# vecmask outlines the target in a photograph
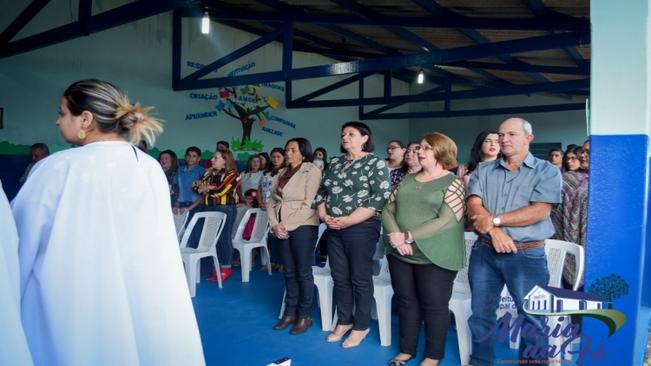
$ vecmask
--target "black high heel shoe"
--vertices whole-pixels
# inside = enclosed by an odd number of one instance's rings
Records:
[[[409,358],[405,360],[397,359],[397,356],[393,358],[388,362],[388,366],[405,366],[407,363],[413,359],[414,359],[414,356],[410,356]]]

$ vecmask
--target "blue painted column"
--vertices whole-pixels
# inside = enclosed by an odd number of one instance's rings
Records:
[[[597,0],[591,2],[592,40],[592,71],[590,127],[591,151],[588,230],[586,262],[585,291],[589,291],[590,286],[613,273],[622,280],[619,285],[628,285],[626,293],[620,291],[614,296],[613,307],[627,315],[627,323],[609,338],[605,323],[592,319],[584,319],[582,347],[591,349],[585,356],[584,365],[642,365],[647,340],[649,317],[649,293],[643,289],[649,286],[648,218],[649,168],[649,60],[649,0],[633,0],[621,1]]]

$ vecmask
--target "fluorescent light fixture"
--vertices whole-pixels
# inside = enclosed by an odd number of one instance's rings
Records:
[[[210,32],[210,19],[208,11],[205,11],[202,19],[201,26],[201,30],[202,34],[209,34]]]
[[[418,84],[422,84],[424,83],[424,79],[425,77],[423,69],[421,69],[418,74],[417,78],[417,82]]]

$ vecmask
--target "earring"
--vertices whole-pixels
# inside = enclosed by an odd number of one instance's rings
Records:
[[[82,129],[80,129],[77,134],[77,137],[81,140],[85,139],[86,137],[86,132]]]

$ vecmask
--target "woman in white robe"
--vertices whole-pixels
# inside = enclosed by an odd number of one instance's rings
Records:
[[[14,219],[7,199],[0,181],[0,365],[12,365],[21,366],[33,365],[27,345],[20,318],[20,302],[18,252],[18,238]]]
[[[12,204],[20,239],[19,248],[23,325],[35,365],[204,365],[204,360],[196,320],[185,279],[173,222],[167,180],[158,162],[132,145],[143,137],[151,142],[162,129],[158,121],[147,116],[148,109],[132,103],[116,86],[97,80],[84,80],[72,84],[63,94],[57,124],[66,142],[82,146],[53,154],[37,164]]]

